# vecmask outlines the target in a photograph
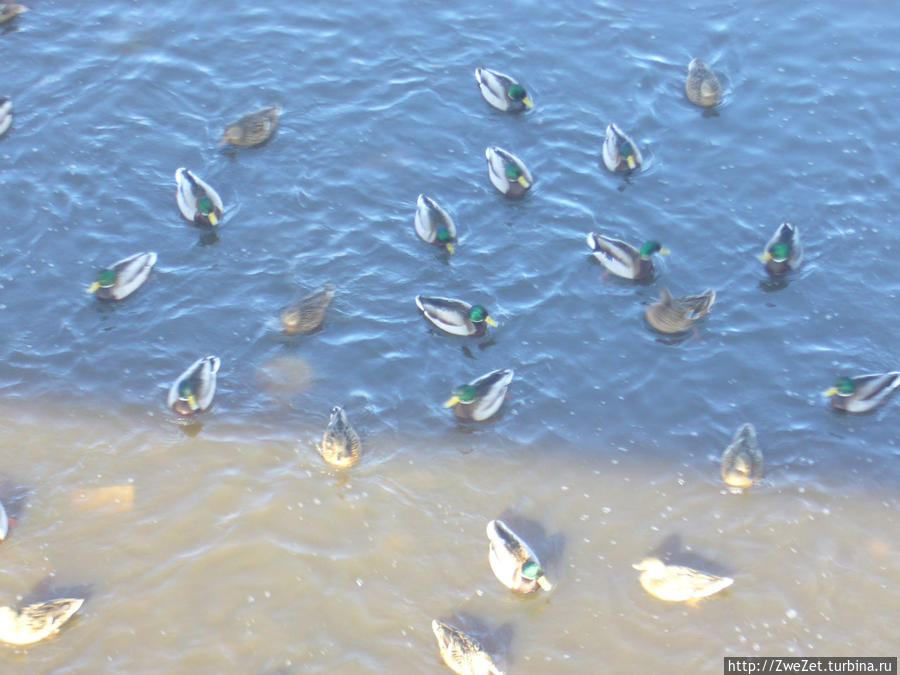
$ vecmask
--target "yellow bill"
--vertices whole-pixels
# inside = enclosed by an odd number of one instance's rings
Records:
[[[633,155],[629,155],[625,157],[629,168],[633,170],[636,166],[636,163]]]
[[[667,255],[670,254],[670,250],[669,249],[665,247],[661,247],[659,251],[657,251],[661,254]]]
[[[445,244],[447,250],[451,255],[453,254],[455,250],[453,245],[449,242]]]
[[[764,253],[758,256],[759,260],[764,263],[772,259],[772,255],[769,251],[765,251]]]
[[[538,577],[537,581],[541,588],[546,591],[550,591],[553,586],[546,577],[547,576],[542,575]]]
[[[830,397],[835,395],[838,394],[838,390],[836,387],[832,387],[824,391],[822,395],[825,396]]]
[[[489,316],[485,317],[485,322],[489,325],[493,327],[497,327],[498,325],[496,321]]]
[[[443,407],[448,408],[453,406],[459,403],[460,401],[459,397],[455,395],[454,395],[443,404]]]
[[[193,394],[191,394],[186,399],[188,404],[192,410],[196,410],[199,407]]]
[[[530,184],[524,175],[520,175],[517,179],[517,183],[518,181],[522,186],[526,188],[530,187]]]
[[[209,213],[208,218],[211,225],[217,225],[218,221],[218,217],[216,215],[214,211],[213,211]]]
[[[100,287],[100,286],[99,282],[94,281],[86,291],[88,293],[93,293],[97,291]]]
[[[525,106],[530,108],[533,107],[533,103],[530,99],[530,98],[526,96],[522,100],[522,102]]]

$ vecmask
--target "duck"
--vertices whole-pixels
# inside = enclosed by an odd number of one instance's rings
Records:
[[[0,25],[12,19],[16,16],[24,12],[29,11],[27,7],[18,3],[0,3]]]
[[[615,275],[628,279],[642,279],[651,275],[654,269],[651,257],[653,253],[667,254],[671,251],[652,239],[644,242],[639,250],[625,242],[603,235],[598,235],[592,232],[587,235],[587,244],[592,249],[594,257],[608,270]]]
[[[716,76],[703,61],[697,58],[693,58],[688,65],[688,72],[685,84],[685,92],[689,101],[699,106],[706,107],[714,106],[720,102],[722,93],[722,88]]]
[[[475,68],[475,75],[481,94],[490,105],[499,110],[506,112],[514,112],[533,107],[533,104],[524,87],[512,77],[501,72],[483,67]]]
[[[458,387],[453,396],[444,403],[444,407],[453,407],[456,417],[461,420],[484,421],[488,419],[498,411],[505,398],[514,374],[513,369],[501,369],[492,371],[467,384]]]
[[[707,314],[715,299],[716,295],[714,290],[708,289],[701,294],[692,296],[673,297],[667,287],[660,287],[659,292],[660,298],[659,302],[648,306],[645,311],[645,316],[650,326],[663,333],[679,333],[687,330],[700,319]]]
[[[759,257],[760,261],[764,263],[767,272],[773,276],[787,273],[797,269],[802,261],[803,251],[800,240],[798,228],[789,222],[783,222],[777,229],[774,235],[766,245],[763,253]]]
[[[218,224],[223,212],[223,203],[217,192],[205,182],[187,169],[182,167],[177,169],[175,173],[176,187],[176,199],[180,211],[187,220],[199,226],[214,226]]]
[[[529,546],[501,520],[496,519],[489,522],[486,529],[489,542],[489,562],[492,570],[499,581],[508,588],[519,593],[531,593],[539,587],[548,592],[552,589],[552,585],[548,580],[538,558]]]
[[[6,539],[8,535],[9,527],[9,521],[8,516],[2,502],[0,502],[0,542]]]
[[[494,663],[491,657],[482,647],[477,640],[455,627],[434,618],[432,622],[432,630],[437,640],[442,659],[449,668],[459,675],[504,675]]]
[[[317,452],[330,464],[338,468],[348,468],[357,462],[360,456],[361,446],[359,436],[349,422],[343,409],[339,406],[334,406],[331,410],[329,423],[323,435],[321,445],[316,444]]]
[[[485,153],[487,161],[489,176],[492,183],[502,194],[509,196],[520,196],[530,189],[534,182],[532,175],[520,158],[497,146],[487,147]]]
[[[13,120],[12,113],[12,102],[10,98],[5,96],[0,96],[0,137],[4,134],[10,126]]]
[[[421,193],[417,199],[417,208],[414,221],[415,230],[419,237],[427,243],[445,247],[451,255],[454,251],[453,241],[456,241],[456,227],[448,212],[440,206],[431,198]]]
[[[624,133],[616,124],[610,123],[607,128],[602,150],[603,163],[610,172],[629,172],[641,167],[643,161],[641,153],[631,138]]]
[[[329,283],[285,308],[280,315],[280,320],[283,332],[290,335],[313,332],[319,328],[324,320],[325,313],[334,295],[335,287]]]
[[[188,416],[207,410],[211,405],[216,389],[216,375],[220,367],[220,359],[212,355],[207,355],[197,360],[178,377],[169,389],[167,401],[167,406],[179,415]]]
[[[761,478],[763,466],[763,456],[757,442],[755,427],[750,423],[744,423],[735,434],[730,445],[725,450],[721,458],[721,477],[728,486],[739,488],[749,488]]]
[[[0,607],[0,641],[15,645],[30,645],[52,636],[59,632],[60,628],[78,611],[84,602],[83,598],[63,598],[27,606],[18,611],[6,606]]]
[[[121,300],[132,294],[145,282],[157,260],[157,253],[150,251],[135,254],[114,263],[108,268],[101,270],[98,274],[95,281],[88,287],[87,292],[95,294],[97,298],[105,300]]]
[[[844,376],[839,378],[835,385],[822,393],[830,398],[832,406],[837,409],[852,413],[868,412],[883,403],[900,385],[900,370],[878,374],[869,374],[852,377]]]
[[[453,335],[480,337],[484,334],[488,325],[494,327],[498,325],[485,307],[479,304],[471,305],[461,300],[439,297],[426,297],[418,294],[415,299],[416,304],[423,313],[426,319],[438,328]]]
[[[268,107],[246,114],[233,123],[227,125],[219,145],[229,143],[235,146],[253,146],[261,144],[271,136],[277,125],[282,108],[276,105]]]
[[[686,566],[668,565],[656,557],[647,557],[638,564],[634,564],[633,568],[642,571],[639,580],[641,585],[649,594],[662,600],[675,602],[694,601],[714,594],[732,585],[733,578],[712,575]]]

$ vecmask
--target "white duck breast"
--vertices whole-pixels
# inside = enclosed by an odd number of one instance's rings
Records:
[[[12,103],[10,99],[6,97],[0,97],[0,136],[10,127],[12,120]]]
[[[2,503],[0,503],[0,541],[5,540],[8,534],[9,526],[8,516]]]
[[[489,176],[492,183],[501,193],[514,196],[522,194],[531,187],[534,182],[532,175],[521,159],[497,146],[487,147],[485,153],[489,171]],[[506,169],[509,164],[516,164],[521,174],[520,180],[510,180],[507,176]]]
[[[488,419],[498,411],[504,400],[509,386],[513,378],[514,371],[510,369],[492,371],[482,376],[470,383],[476,391],[476,400],[471,404],[459,403],[463,406],[470,405],[474,407],[471,413],[471,420],[480,421]]]
[[[111,268],[115,274],[115,284],[111,287],[97,289],[97,295],[102,298],[120,300],[128,296],[138,289],[146,280],[157,260],[157,254],[153,252],[142,252],[116,262]]]
[[[522,100],[511,99],[508,93],[510,86],[519,84],[513,77],[497,71],[481,67],[475,69],[475,75],[481,94],[490,105],[502,111],[521,110],[530,106]]]
[[[452,240],[456,238],[456,230],[454,222],[448,213],[432,199],[420,193],[417,200],[417,207],[414,224],[418,236],[427,243],[442,243],[437,241],[437,229],[442,226],[446,227]]]
[[[636,144],[615,124],[612,123],[608,125],[602,150],[603,161],[607,169],[613,172],[620,171],[629,171],[642,166],[642,156]],[[623,144],[628,144],[632,150],[630,163],[623,155],[621,151]]]
[[[216,375],[220,366],[220,358],[210,355],[199,359],[186,369],[175,381],[170,388],[167,400],[167,406],[171,408],[175,407],[177,412],[184,414],[206,410],[212,402],[216,389]],[[179,392],[181,384],[186,380],[190,382],[195,400],[196,408],[190,407],[186,401],[181,400]]]
[[[224,209],[223,203],[217,192],[204,181],[185,168],[177,168],[175,173],[176,187],[176,199],[180,211],[187,220],[199,224],[207,224],[216,225]],[[198,205],[199,200],[205,196],[209,198],[215,210],[213,216],[207,216],[202,213]]]

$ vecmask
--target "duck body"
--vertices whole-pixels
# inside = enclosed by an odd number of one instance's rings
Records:
[[[187,220],[199,226],[213,226],[217,225],[222,215],[224,206],[220,197],[216,191],[204,181],[185,168],[178,168],[175,173],[176,187],[176,200],[180,211]]]
[[[734,436],[731,443],[724,451],[721,460],[721,474],[725,483],[730,486],[740,488],[749,488],[762,477],[763,456],[757,442],[755,429],[752,424],[747,423],[741,426]]]
[[[439,297],[429,297],[418,295],[415,299],[416,304],[423,313],[426,319],[442,331],[459,336],[468,336],[479,337],[485,334],[487,325],[496,326],[496,322],[490,317],[488,311],[481,305],[471,305],[461,300]]]
[[[0,25],[12,19],[16,16],[24,12],[29,11],[27,7],[18,3],[0,3]]]
[[[689,101],[699,106],[710,107],[719,103],[722,95],[722,89],[717,77],[700,59],[695,58],[690,61],[685,86],[686,95]]]
[[[475,69],[475,75],[481,94],[490,105],[499,110],[506,112],[517,112],[534,106],[523,85],[510,76],[495,70],[480,67]]]
[[[347,468],[356,463],[360,456],[361,446],[359,436],[349,422],[343,409],[339,406],[334,406],[331,411],[330,419],[320,445],[316,444],[317,452],[330,464],[338,468]]]
[[[4,134],[10,126],[13,120],[12,111],[12,102],[10,98],[4,96],[0,96],[0,137]]]
[[[489,541],[489,563],[494,574],[503,585],[517,593],[531,593],[540,587],[547,591],[553,587],[547,579],[539,561],[533,550],[500,519],[489,521],[486,530]]]
[[[451,255],[454,251],[453,243],[456,239],[456,227],[450,215],[430,197],[420,194],[417,200],[417,208],[414,221],[415,230],[419,237],[427,243],[445,247]]]
[[[639,580],[643,588],[650,594],[660,599],[673,602],[693,601],[716,593],[732,585],[734,579],[705,573],[689,567],[676,565],[668,565],[657,558],[650,557],[645,559],[640,563],[632,566],[636,569],[642,571]]]
[[[788,222],[784,222],[779,226],[774,235],[768,242],[760,259],[765,265],[766,271],[771,275],[780,275],[797,269],[802,261],[803,251],[797,227]]]
[[[208,355],[197,360],[182,373],[175,381],[170,388],[167,399],[167,406],[179,415],[188,416],[207,410],[211,405],[216,389],[217,379],[216,375],[220,366],[220,360],[217,356]]]
[[[285,308],[280,315],[280,320],[283,332],[290,335],[301,333],[309,333],[318,329],[324,321],[325,313],[334,295],[335,289],[331,283],[326,285]]]
[[[610,172],[629,172],[641,167],[643,161],[641,153],[631,138],[627,135],[615,124],[611,123],[607,126],[604,142],[602,148],[602,156],[604,164]]]
[[[604,235],[598,235],[592,232],[587,235],[587,244],[592,249],[594,257],[608,270],[617,276],[629,279],[642,279],[651,275],[654,270],[653,262],[650,256],[656,252],[667,254],[668,250],[653,241],[645,242],[639,250],[627,243]]]
[[[9,527],[9,522],[7,514],[4,507],[2,503],[0,503],[0,541],[5,540],[8,535]]]
[[[23,608],[18,612],[9,607],[0,607],[0,641],[15,645],[29,645],[43,640],[56,634],[64,623],[82,606],[84,599],[67,598],[41,603],[32,604]]]
[[[534,182],[532,175],[522,160],[498,146],[487,147],[485,153],[488,167],[489,177],[492,183],[502,194],[513,197],[522,195],[530,189]]]
[[[829,396],[832,406],[836,409],[853,413],[867,412],[882,404],[900,385],[900,370],[878,374],[869,374],[852,377],[841,377],[836,386],[825,391],[824,395]]]
[[[233,123],[227,126],[219,145],[229,143],[236,146],[253,146],[261,144],[271,136],[277,125],[279,117],[282,111],[281,107],[276,105],[268,107],[246,114]]]
[[[494,664],[492,659],[476,640],[462,631],[435,618],[432,622],[432,629],[438,643],[442,659],[449,668],[459,675],[504,675]]]
[[[700,319],[707,314],[715,299],[716,295],[714,290],[709,289],[698,295],[691,296],[673,297],[667,288],[660,287],[660,301],[648,306],[645,310],[645,316],[649,324],[659,332],[671,334],[683,332],[687,330]]]
[[[493,416],[500,408],[506,396],[509,385],[513,379],[514,371],[510,369],[492,371],[463,386],[459,387],[453,397],[444,403],[445,407],[453,407],[455,416],[461,420],[484,421]]]
[[[121,300],[133,293],[145,282],[157,260],[157,254],[153,252],[138,253],[116,262],[110,267],[101,271],[98,275],[97,280],[86,290],[95,294],[97,298],[105,300]]]

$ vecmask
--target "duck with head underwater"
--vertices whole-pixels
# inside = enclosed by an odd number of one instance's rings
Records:
[[[695,58],[690,61],[685,86],[686,95],[690,102],[703,107],[715,106],[721,100],[722,88],[715,74],[699,58]]]
[[[211,405],[216,389],[216,375],[220,366],[220,358],[210,355],[199,359],[186,369],[175,381],[170,388],[167,399],[167,406],[179,415],[188,416],[207,410]]]
[[[868,412],[886,401],[889,396],[900,386],[900,370],[878,374],[869,374],[852,377],[844,376],[839,378],[836,385],[822,393],[830,398],[832,406],[836,409],[852,413]]]
[[[348,468],[357,462],[361,453],[361,442],[357,433],[350,423],[342,407],[334,406],[331,411],[329,422],[320,444],[316,444],[316,448],[320,455],[330,464],[338,468]]]
[[[668,334],[684,332],[707,314],[716,297],[715,290],[709,289],[698,295],[673,297],[667,287],[659,287],[659,301],[646,307],[645,312],[645,317],[648,323],[659,332]]]
[[[0,3],[0,25],[12,19],[16,16],[29,10],[27,7],[18,3]]]
[[[432,630],[437,640],[442,659],[449,668],[459,675],[503,675],[494,663],[491,657],[483,648],[479,642],[459,629],[447,623],[434,619],[432,623]]]
[[[524,87],[512,77],[503,73],[479,66],[475,71],[475,75],[481,94],[490,105],[499,110],[506,112],[514,112],[532,108],[533,104]]]
[[[763,456],[757,442],[755,427],[748,422],[740,427],[734,436],[731,443],[725,450],[721,458],[721,477],[727,485],[737,488],[749,488],[761,478],[763,466]]]
[[[227,143],[236,146],[253,146],[261,144],[269,138],[275,130],[282,110],[280,106],[274,105],[246,114],[233,123],[227,125],[219,145]]]

